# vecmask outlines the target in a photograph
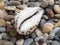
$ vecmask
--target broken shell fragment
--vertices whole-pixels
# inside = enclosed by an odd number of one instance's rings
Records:
[[[33,7],[35,8],[32,7],[28,7],[30,8],[25,8],[25,9],[18,13],[17,14],[15,17],[15,21],[17,29],[17,32],[20,34],[27,35],[33,32],[37,27],[39,23],[44,12],[44,10],[38,7]],[[39,12],[39,10],[40,10],[40,11]]]

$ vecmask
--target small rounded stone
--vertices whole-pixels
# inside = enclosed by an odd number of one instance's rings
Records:
[[[54,17],[58,19],[60,19],[60,14],[56,14]]]
[[[5,26],[5,20],[0,18],[0,26]]]
[[[0,9],[3,9],[4,5],[4,2],[0,2]]]
[[[60,27],[60,21],[58,21],[55,25],[54,27]]]
[[[31,38],[29,38],[25,40],[23,45],[30,45],[33,41],[33,39]]]
[[[0,27],[0,32],[5,32],[6,31],[5,27]]]
[[[41,36],[42,34],[41,30],[40,29],[36,29],[35,33],[36,33],[37,36]]]
[[[43,31],[44,33],[48,33],[52,31],[53,27],[54,27],[53,24],[49,23],[45,23],[43,27]]]
[[[21,39],[16,41],[16,45],[23,45],[24,41],[24,39]]]
[[[60,5],[54,5],[54,11],[59,14],[60,14]]]
[[[42,45],[47,45],[47,43],[43,43]]]
[[[51,45],[60,45],[60,43],[57,41],[52,41]]]

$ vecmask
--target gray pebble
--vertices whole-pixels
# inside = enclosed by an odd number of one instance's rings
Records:
[[[0,32],[5,32],[5,30],[6,32],[5,27],[0,27]]]
[[[35,38],[35,41],[40,41],[38,40],[45,38],[43,36],[39,36]]]
[[[11,38],[5,33],[3,33],[1,34],[3,39],[7,40]]]
[[[36,36],[35,32],[34,34],[33,32],[30,36],[31,38],[35,38]]]
[[[16,6],[22,4],[18,1],[10,1],[9,5]]]
[[[46,19],[41,19],[40,24],[40,26],[42,29],[46,21],[44,20]]]
[[[53,20],[49,20],[46,22],[54,24]]]
[[[29,6],[32,7],[37,7],[35,6],[39,7],[41,3],[39,2],[29,2]]]
[[[30,45],[33,41],[34,40],[30,38],[25,40],[23,45]]]
[[[54,41],[50,44],[53,45],[60,45],[60,43],[58,41]]]

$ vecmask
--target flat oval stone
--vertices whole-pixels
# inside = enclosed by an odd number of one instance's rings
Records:
[[[29,38],[25,40],[23,45],[30,45],[33,41],[33,39]]]

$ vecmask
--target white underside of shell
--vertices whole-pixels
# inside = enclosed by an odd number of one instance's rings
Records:
[[[37,27],[40,21],[42,16],[44,12],[41,8],[38,7],[29,7],[29,8],[26,8],[20,12],[15,16],[15,23],[17,23],[16,26],[17,27],[17,31],[19,34],[27,35],[34,31]],[[35,13],[37,13],[35,14]],[[20,27],[20,29],[19,28]],[[31,17],[32,16],[32,17]],[[29,17],[30,17],[30,18]],[[26,20],[25,19],[26,19]],[[25,21],[24,20],[25,20]],[[24,22],[23,21],[24,21]],[[23,22],[23,23],[22,22]],[[21,25],[22,24],[22,25]]]

